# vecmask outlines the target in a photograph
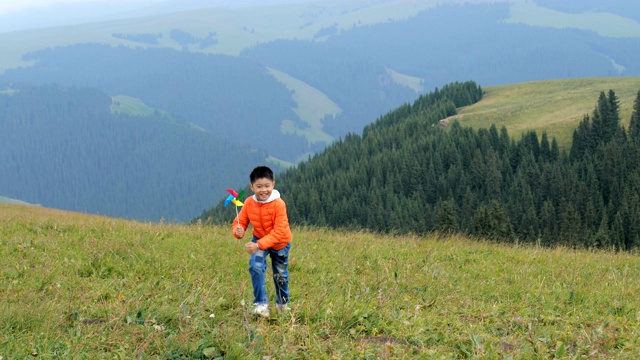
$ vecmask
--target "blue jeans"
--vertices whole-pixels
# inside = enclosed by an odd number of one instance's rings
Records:
[[[288,257],[291,244],[289,243],[287,246],[279,250],[270,249],[264,250],[259,250],[251,255],[249,263],[249,270],[251,277],[253,288],[254,300],[254,304],[268,304],[268,299],[265,281],[265,272],[267,267],[266,258],[268,254],[271,258],[273,276],[276,292],[276,304],[287,304],[289,301],[289,288]],[[259,239],[253,235],[252,242],[256,243]]]

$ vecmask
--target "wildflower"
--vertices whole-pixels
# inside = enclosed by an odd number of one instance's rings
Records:
[[[215,318],[215,313],[214,315],[213,313],[209,315],[209,318]]]

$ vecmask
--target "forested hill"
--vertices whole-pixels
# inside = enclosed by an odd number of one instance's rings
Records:
[[[472,129],[455,122],[447,129],[435,125],[437,121],[455,112],[455,107],[478,100],[480,89],[473,83],[451,85],[387,114],[366,128],[362,136],[352,134],[311,159],[277,177],[277,186],[288,205],[290,221],[294,223],[358,229],[363,228],[384,232],[421,233],[432,231],[461,232],[480,237],[506,241],[538,242],[547,245],[560,244],[570,246],[614,247],[618,249],[635,249],[640,243],[640,171],[640,91],[628,130],[621,127],[615,90],[604,92],[596,99],[593,114],[586,114],[575,134],[571,150],[561,152],[555,140],[545,134],[526,133],[519,139],[511,139],[505,128]],[[235,214],[219,205],[201,217],[216,222],[228,221]]]
[[[184,221],[194,217],[219,197],[215,189],[223,189],[231,183],[244,182],[246,175],[233,164],[248,159],[255,163],[262,163],[267,155],[186,125],[169,121],[160,111],[145,117],[118,115],[111,112],[112,98],[97,90],[51,86],[34,87],[24,86],[0,92],[0,188],[4,196],[50,207],[142,220]]]

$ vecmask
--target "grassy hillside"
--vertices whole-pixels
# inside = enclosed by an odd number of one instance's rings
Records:
[[[614,37],[640,37],[640,24],[632,19],[623,16],[596,10],[579,13],[566,13],[549,9],[538,5],[532,2],[527,1],[523,2],[514,2],[511,6],[511,17],[507,22],[525,24],[533,26],[559,28],[570,28],[594,31],[603,36]]]
[[[539,135],[544,131],[557,139],[560,146],[567,149],[571,143],[573,131],[586,114],[591,115],[600,93],[613,89],[619,100],[622,124],[627,128],[635,99],[640,88],[640,77],[612,77],[608,78],[571,79],[540,81],[484,88],[486,94],[480,102],[462,109],[453,118],[458,119],[462,124],[476,128],[487,127],[494,123],[500,128],[505,125],[512,137],[519,139],[520,133],[530,130],[536,130]]]
[[[286,86],[292,93],[292,97],[297,105],[294,111],[307,126],[303,129],[299,128],[292,120],[284,120],[281,128],[284,133],[291,133],[304,136],[306,140],[311,143],[320,142],[330,143],[335,139],[323,131],[323,126],[322,121],[326,115],[335,117],[343,110],[325,94],[305,83],[285,73],[272,68],[268,68],[269,73]]]
[[[113,102],[110,108],[111,112],[117,114],[123,114],[131,116],[136,116],[145,117],[150,116],[157,112],[163,116],[170,116],[167,112],[150,107],[143,102],[142,100],[128,96],[124,95],[120,95],[112,97]]]
[[[111,113],[131,116],[136,117],[150,117],[154,115],[158,115],[163,119],[172,124],[179,124],[186,125],[190,128],[201,131],[206,131],[205,129],[192,123],[185,124],[176,119],[173,115],[163,110],[151,107],[146,104],[140,99],[124,95],[112,96],[112,103],[110,106]]]
[[[247,270],[247,256],[227,228],[140,223],[32,207],[0,204],[0,260],[4,285],[0,290],[0,356],[9,359],[32,356],[70,358],[240,358],[600,358],[636,358],[640,355],[638,318],[640,282],[640,266],[637,255],[506,246],[430,234],[422,236],[396,237],[295,227],[290,263],[293,312],[264,319],[251,318],[247,311],[251,301],[251,286]]]
[[[20,200],[9,198],[4,196],[0,196],[0,204],[6,204],[25,205],[33,205],[26,202]]]

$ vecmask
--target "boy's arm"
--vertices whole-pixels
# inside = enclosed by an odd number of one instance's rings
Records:
[[[238,225],[242,227],[245,231],[245,234],[248,226],[249,221],[247,216],[247,212],[245,211],[245,207],[243,207],[239,213],[234,219],[232,223],[232,232],[234,237],[238,239],[240,239],[244,236],[239,236],[237,235],[235,230],[238,226]]]
[[[257,243],[261,250],[265,250],[281,244],[286,244],[290,242],[292,235],[289,225],[285,202],[281,200],[276,202],[275,207],[275,219],[274,226],[270,233],[260,239]]]

